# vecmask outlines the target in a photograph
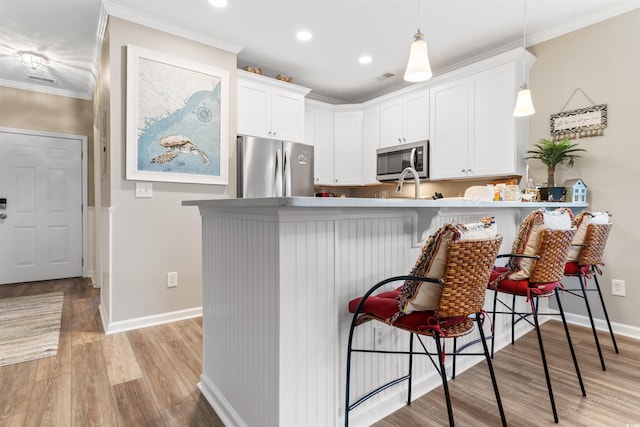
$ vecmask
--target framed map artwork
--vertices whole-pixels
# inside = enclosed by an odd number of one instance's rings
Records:
[[[229,71],[194,62],[137,46],[127,45],[126,125],[126,179],[134,180],[228,185],[229,106]]]

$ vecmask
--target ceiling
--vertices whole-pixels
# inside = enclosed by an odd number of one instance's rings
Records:
[[[311,97],[337,103],[360,102],[407,85],[402,79],[410,44],[419,25],[428,43],[430,61],[435,76],[465,64],[522,45],[524,0],[422,0],[418,14],[418,0],[230,0],[226,8],[214,8],[205,0],[0,0],[0,85],[89,99],[93,96],[99,52],[108,15],[124,19],[237,53],[239,68],[249,65],[260,68],[267,77],[279,74],[292,77],[294,83],[311,88]],[[534,44],[640,7],[640,0],[527,0],[527,45]],[[49,60],[45,66],[33,69],[21,62],[17,52],[33,52],[43,54]],[[305,43],[297,40],[294,35],[301,29],[309,30],[314,37]],[[370,55],[374,61],[365,65],[358,63],[358,56]]]

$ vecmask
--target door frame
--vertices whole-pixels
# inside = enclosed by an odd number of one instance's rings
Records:
[[[82,228],[81,232],[82,250],[82,277],[87,277],[88,261],[87,255],[88,241],[87,219],[88,209],[88,185],[87,156],[88,137],[83,135],[33,130],[14,128],[0,127],[0,132],[10,134],[28,135],[46,137],[60,138],[73,140],[77,140],[81,145],[81,176],[82,210]]]

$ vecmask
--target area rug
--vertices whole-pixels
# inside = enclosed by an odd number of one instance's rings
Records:
[[[61,321],[61,317],[64,294],[60,292],[0,299],[0,366],[8,365],[48,357],[55,356],[57,353]]]

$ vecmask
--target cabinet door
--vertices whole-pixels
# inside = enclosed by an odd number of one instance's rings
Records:
[[[428,89],[423,89],[415,93],[404,96],[404,131],[403,136],[407,143],[421,141],[425,140],[429,138],[429,93]]]
[[[516,174],[517,169],[517,162],[524,160],[516,158],[516,119],[512,114],[515,103],[515,90],[516,86],[514,68],[513,64],[505,64],[475,75],[469,81],[473,111],[469,124],[470,130],[469,168],[473,176],[490,176]]]
[[[287,141],[302,142],[304,138],[304,97],[297,94],[288,92],[274,87],[271,92],[271,137]]]
[[[402,143],[403,131],[403,101],[400,97],[382,103],[380,107],[380,146],[384,147],[396,145]]]
[[[362,111],[354,111],[352,112],[334,112],[334,176],[336,185],[362,185],[362,121],[363,115]]]
[[[377,168],[377,155],[376,151],[379,147],[380,143],[380,110],[378,106],[364,111],[363,120],[363,135],[362,139],[363,145],[362,162],[363,180],[363,184],[376,184],[380,183],[376,180]]]
[[[467,81],[463,79],[431,89],[430,102],[430,146],[431,150],[430,165],[430,178],[434,179],[457,178],[466,176],[467,172],[468,114]]]
[[[246,135],[264,137],[270,137],[270,91],[268,86],[238,78],[237,111],[237,133],[241,135]]]
[[[328,110],[316,109],[314,112],[314,163],[315,185],[334,185],[334,131],[333,112]]]

